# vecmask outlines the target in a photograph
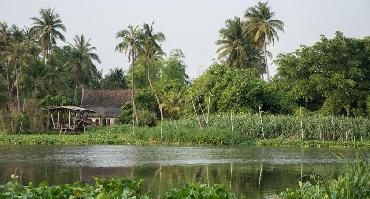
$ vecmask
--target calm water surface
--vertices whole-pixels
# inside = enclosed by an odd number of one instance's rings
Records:
[[[347,149],[291,148],[257,147],[203,147],[137,146],[112,146],[98,145],[94,146],[0,146],[0,182],[4,183],[10,180],[10,174],[18,174],[24,183],[31,181],[35,183],[46,181],[50,184],[70,183],[78,180],[86,182],[93,182],[92,176],[124,176],[132,178],[145,178],[144,188],[157,196],[167,191],[169,187],[180,186],[189,181],[210,184],[224,184],[241,197],[250,198],[265,198],[282,191],[289,187],[298,187],[298,178],[302,175],[309,175],[313,173],[318,173],[325,176],[335,176],[344,164],[355,159],[357,151]],[[370,151],[364,150],[359,152],[369,160]]]

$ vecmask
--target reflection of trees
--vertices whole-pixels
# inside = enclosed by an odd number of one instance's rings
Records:
[[[264,162],[261,175],[261,163],[251,164],[246,164],[229,163],[225,164],[198,165],[178,166],[141,166],[135,167],[113,168],[62,167],[44,166],[34,166],[10,164],[2,164],[0,167],[0,178],[2,184],[10,180],[10,175],[16,172],[22,175],[22,182],[25,183],[31,181],[37,184],[45,180],[51,184],[70,183],[79,180],[86,182],[93,182],[92,176],[100,176],[104,177],[117,176],[121,176],[132,177],[136,179],[144,179],[143,189],[147,191],[151,191],[156,197],[165,192],[171,187],[177,187],[182,186],[187,182],[195,182],[212,185],[219,184],[229,185],[230,189],[248,198],[258,198],[262,197],[262,192],[276,191],[277,192],[283,191],[287,187],[297,187],[299,178],[303,169],[303,165],[299,164],[295,165],[271,165]],[[304,164],[304,175],[318,171],[325,174],[335,175],[338,169],[334,169],[335,165],[327,164],[312,166]],[[261,183],[259,180],[262,174]]]

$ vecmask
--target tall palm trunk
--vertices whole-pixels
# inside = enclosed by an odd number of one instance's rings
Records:
[[[8,69],[9,65],[9,63],[8,61],[6,68],[6,75],[7,81],[8,95],[10,100],[12,96],[12,92],[10,79],[9,68]]]
[[[136,57],[133,53],[132,56],[132,77],[131,81],[132,93],[132,99],[133,115],[133,127],[135,126],[135,122],[137,126],[138,124],[138,119],[136,107],[135,102],[135,93],[134,80],[134,76],[135,60]]]
[[[151,89],[155,96],[160,112],[161,121],[160,125],[161,135],[160,133],[161,139],[162,142],[163,134],[163,113],[161,104],[158,96],[152,84],[152,82],[150,76],[150,70],[151,60],[149,59],[148,58],[147,74],[147,78]]]
[[[266,70],[265,68],[267,76],[267,81],[268,81],[272,80],[270,78],[269,69],[267,61],[267,49],[266,38],[264,41],[264,52],[265,64]]]
[[[19,92],[19,81],[18,83],[19,79],[17,77],[16,83],[17,81],[16,86],[16,92],[17,104],[17,108],[19,112],[21,109],[20,105]]]
[[[76,81],[74,92],[74,102],[78,101],[77,100],[77,94],[78,82]]]

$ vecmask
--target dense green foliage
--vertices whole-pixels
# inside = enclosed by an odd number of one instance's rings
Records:
[[[142,180],[137,181],[124,178],[117,178],[105,179],[97,178],[94,186],[93,185],[77,182],[73,184],[67,184],[55,186],[49,186],[45,183],[41,183],[39,186],[35,186],[31,183],[27,186],[22,186],[17,180],[15,176],[13,180],[4,185],[0,185],[0,198],[5,199],[27,198],[31,199],[36,198],[87,198],[85,199],[92,198],[104,199],[117,198],[121,198],[125,199],[132,198],[150,198],[146,193],[145,195],[141,189]]]
[[[186,184],[183,188],[177,189],[179,188],[174,188],[165,194],[164,198],[167,199],[191,198],[204,199],[236,199],[236,195],[232,193],[227,190],[224,186],[220,185],[215,185],[211,187],[204,184],[203,185],[195,184]]]
[[[276,83],[284,92],[288,93],[295,102],[311,111],[318,111],[323,114],[332,115],[362,116],[366,114],[366,102],[369,95],[370,83],[370,38],[358,39],[348,38],[343,35],[343,33],[337,32],[335,37],[331,39],[322,36],[321,40],[312,46],[303,46],[295,52],[281,55],[277,58],[276,62],[279,67],[276,79]]]
[[[251,69],[240,69],[226,68],[221,65],[215,64],[196,80],[192,84],[187,91],[188,93],[187,98],[188,112],[194,112],[194,105],[197,112],[207,111],[208,107],[211,112],[226,112],[231,111],[252,113],[257,112],[261,106],[262,110],[274,113],[285,113],[289,111],[289,107],[284,107],[285,105],[279,101],[282,99],[269,87],[268,83],[260,79],[257,72]]]
[[[299,188],[294,190],[289,189],[285,192],[281,193],[277,198],[294,199],[342,199],[346,198],[357,199],[370,198],[370,165],[364,161],[362,162],[355,162],[357,164],[349,165],[346,170],[339,175],[337,179],[315,179],[313,176],[310,181],[305,183],[299,182]]]
[[[119,199],[146,199],[153,198],[150,193],[145,193],[141,187],[143,180],[132,180],[125,178],[113,178],[109,179],[97,178],[95,180],[95,184],[91,185],[86,183],[77,182],[73,184],[66,184],[54,186],[49,186],[45,183],[41,183],[39,186],[35,186],[31,183],[26,186],[22,186],[19,182],[16,176],[13,176],[13,180],[4,185],[0,185],[0,199],[10,199],[25,198],[29,199],[44,198],[54,198],[65,199],[70,198],[91,199],[95,198],[100,199],[110,199],[114,198]],[[195,184],[187,184],[181,188],[173,188],[166,193],[160,198],[167,199],[191,198],[206,199],[233,199],[237,197],[234,194],[230,192],[222,185],[215,185],[211,186]]]
[[[283,22],[275,18],[275,14],[267,3],[260,2],[256,5],[245,10],[244,18],[235,18],[227,20],[224,28],[219,31],[221,37],[217,40],[219,60],[211,64],[207,71],[191,82],[186,72],[185,57],[181,50],[177,49],[170,52],[168,56],[163,52],[162,45],[165,38],[164,34],[154,29],[154,23],[137,26],[130,25],[117,33],[118,43],[115,50],[125,53],[130,63],[129,69],[125,71],[118,67],[103,76],[96,66],[100,61],[92,42],[83,35],[75,36],[72,43],[66,43],[63,35],[66,30],[61,17],[52,9],[40,9],[40,16],[31,18],[32,27],[21,29],[14,25],[9,27],[5,22],[0,22],[0,119],[0,131],[11,133],[23,133],[33,131],[42,131],[50,127],[50,122],[41,120],[48,116],[36,110],[49,105],[79,105],[82,88],[104,88],[108,89],[127,88],[133,89],[133,100],[128,104],[123,105],[120,123],[142,126],[156,126],[159,119],[178,120],[183,121],[190,117],[199,118],[193,123],[203,127],[208,125],[207,113],[223,115],[251,113],[304,116],[310,116],[310,120],[320,120],[325,116],[366,117],[370,115],[370,42],[369,37],[361,38],[348,38],[338,31],[334,38],[323,37],[312,46],[302,46],[294,52],[279,55],[275,61],[279,71],[272,81],[265,81],[261,77],[268,72],[268,55],[267,46],[278,40],[278,33],[284,30]],[[323,125],[309,130],[303,129],[305,137],[316,136],[321,133],[324,138]],[[290,125],[281,120],[276,120],[281,123],[279,128],[288,129]],[[337,140],[338,133],[336,129],[332,129],[329,134]],[[264,136],[270,136],[267,125],[263,131]],[[347,127],[347,140],[354,131]],[[255,130],[249,134],[263,134],[255,128],[249,128]],[[352,125],[352,129],[361,128]],[[368,127],[358,123],[362,128]]]

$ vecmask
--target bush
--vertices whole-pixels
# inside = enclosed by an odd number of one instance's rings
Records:
[[[227,190],[224,186],[220,185],[215,185],[210,187],[206,185],[192,184],[187,184],[182,188],[174,188],[165,194],[164,199],[175,199],[186,198],[207,199],[236,199],[236,195],[232,193]]]
[[[22,186],[19,182],[18,177],[12,175],[12,181],[11,181],[4,185],[0,185],[0,198],[7,198],[11,199],[20,198],[58,198],[62,199],[73,198],[88,198],[109,199],[113,198],[132,199],[148,199],[153,197],[148,193],[144,193],[141,187],[143,180],[132,180],[125,178],[113,178],[109,179],[97,178],[95,180],[95,185],[77,182],[73,184],[67,184],[55,186],[49,186],[45,183],[41,183],[39,186],[35,186],[31,183],[26,186]],[[163,199],[197,198],[198,199],[236,199],[236,196],[232,193],[226,190],[225,186],[217,185],[212,186],[193,184],[188,184],[184,187],[179,189],[175,188],[164,194]]]
[[[359,199],[370,198],[370,166],[364,161],[359,161],[354,164],[349,166],[345,171],[339,175],[337,179],[333,179],[326,181],[324,180],[320,182],[316,183],[309,182],[303,183],[299,182],[299,189],[289,189],[281,194],[276,198],[293,199],[323,199],[327,198],[334,199],[346,199],[344,198]]]

